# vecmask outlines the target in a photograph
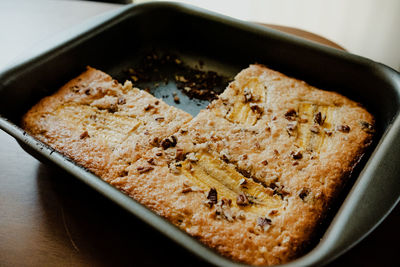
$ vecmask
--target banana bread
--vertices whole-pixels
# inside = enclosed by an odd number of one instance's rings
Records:
[[[29,133],[72,159],[220,253],[237,261],[255,265],[272,265],[286,262],[299,256],[312,237],[318,224],[342,186],[372,140],[374,119],[362,106],[334,92],[323,91],[260,65],[252,65],[237,75],[235,79],[220,96],[194,118],[182,111],[167,104],[145,92],[135,88],[127,81],[123,86],[104,73],[89,67],[87,71],[69,82],[53,95],[43,99],[23,117],[22,125]]]

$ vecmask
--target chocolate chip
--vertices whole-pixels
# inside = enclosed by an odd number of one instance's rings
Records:
[[[251,104],[250,107],[252,111],[256,113],[261,115],[262,113],[263,115],[264,109],[260,106],[255,104]]]
[[[297,116],[297,112],[293,109],[289,109],[285,114],[285,118],[288,120],[293,121],[295,120]]]
[[[236,167],[236,170],[245,177],[248,178],[250,178],[251,176],[251,172],[248,170],[247,170],[240,168]],[[254,177],[252,177],[253,178],[254,180]]]
[[[118,111],[118,106],[117,105],[113,103],[113,104],[110,105],[107,109],[110,113],[114,113]]]
[[[162,116],[158,117],[155,117],[154,119],[159,122],[160,121],[164,121],[164,117],[160,117]]]
[[[319,112],[315,114],[314,117],[314,122],[322,126],[324,123],[326,118],[325,114],[323,117],[321,113],[322,112]]]
[[[90,88],[89,88],[84,91],[84,92],[86,95],[90,95]]]
[[[147,160],[148,163],[152,165],[156,165],[154,161],[154,158],[149,158],[151,159]]]
[[[228,156],[229,155],[223,154],[222,153],[221,158],[224,162],[229,163],[230,161],[230,160]]]
[[[137,167],[137,170],[140,174],[148,172],[154,169],[153,167],[149,166],[141,166]]]
[[[302,188],[302,189],[299,193],[299,197],[303,200],[307,197],[310,192],[311,191],[307,188]]]
[[[90,137],[88,133],[88,131],[85,131],[80,135],[80,139],[82,139]]]
[[[217,204],[218,200],[217,192],[215,188],[210,188],[210,189],[207,195],[207,199],[208,199],[207,203],[211,206],[215,204]]]
[[[331,130],[325,129],[324,130],[324,131],[327,136],[331,136],[333,133]]]
[[[264,160],[260,163],[266,166],[267,164],[268,166],[268,161],[266,160]]]
[[[158,152],[154,155],[158,156],[162,156],[164,154],[161,152],[162,151]]]
[[[336,125],[336,130],[344,133],[348,133],[350,131],[350,127],[347,125],[338,125],[337,127]]]
[[[221,150],[220,154],[221,158],[224,162],[229,163],[230,161],[230,157],[229,152],[226,148],[222,150]]]
[[[162,139],[161,146],[162,146],[164,150],[169,148],[171,147],[175,147],[177,143],[177,138],[173,135],[169,137],[164,139],[163,141]]]
[[[244,206],[246,206],[250,204],[248,199],[246,195],[242,193],[238,195],[236,201],[237,205]]]
[[[360,123],[362,130],[363,130],[368,133],[374,133],[375,131],[375,130],[372,124],[369,123],[365,121],[361,121],[358,123]]]
[[[126,170],[122,170],[119,174],[120,177],[124,177],[128,175],[130,173]]]
[[[297,152],[292,151],[291,154],[292,158],[296,160],[302,159],[303,155],[302,155],[301,151],[297,151]]]

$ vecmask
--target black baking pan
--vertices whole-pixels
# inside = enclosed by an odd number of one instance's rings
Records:
[[[324,89],[337,91],[364,105],[376,117],[377,129],[374,144],[354,173],[346,193],[338,203],[318,240],[307,254],[283,266],[323,265],[346,251],[366,236],[386,217],[399,201],[400,189],[400,119],[398,115],[400,107],[400,74],[388,67],[370,60],[277,31],[234,19],[186,5],[171,3],[148,3],[128,6],[90,20],[61,34],[24,56],[0,73],[0,128],[14,137],[27,152],[42,160],[56,164],[203,259],[213,264],[221,266],[243,266],[216,253],[146,208],[84,169],[27,134],[18,126],[22,115],[41,98],[52,93],[63,84],[84,70],[87,64],[117,77],[123,77],[123,70],[138,63],[149,49],[174,53],[187,62],[204,61],[204,67],[230,78],[255,61]],[[195,115],[208,102],[186,99],[182,94],[182,101],[178,105],[168,98],[163,100]],[[154,90],[155,95],[175,89],[172,83]]]

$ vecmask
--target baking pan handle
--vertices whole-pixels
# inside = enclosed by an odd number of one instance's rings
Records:
[[[323,244],[328,248],[331,259],[335,258],[355,245],[376,228],[392,210],[400,200],[400,164],[398,156],[400,153],[400,117],[398,115],[389,132],[390,126],[386,132],[388,134],[382,138],[373,155],[374,159],[368,162],[352,190],[349,194],[337,215],[331,229],[328,229],[326,240],[331,244]]]

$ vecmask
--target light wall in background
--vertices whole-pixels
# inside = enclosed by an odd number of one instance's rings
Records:
[[[195,5],[233,17],[248,21],[253,21],[295,27],[318,34],[331,40],[346,48],[349,52],[363,56],[388,65],[400,72],[400,0],[247,0],[176,0],[179,2],[183,2]],[[145,2],[140,0],[135,2]]]

